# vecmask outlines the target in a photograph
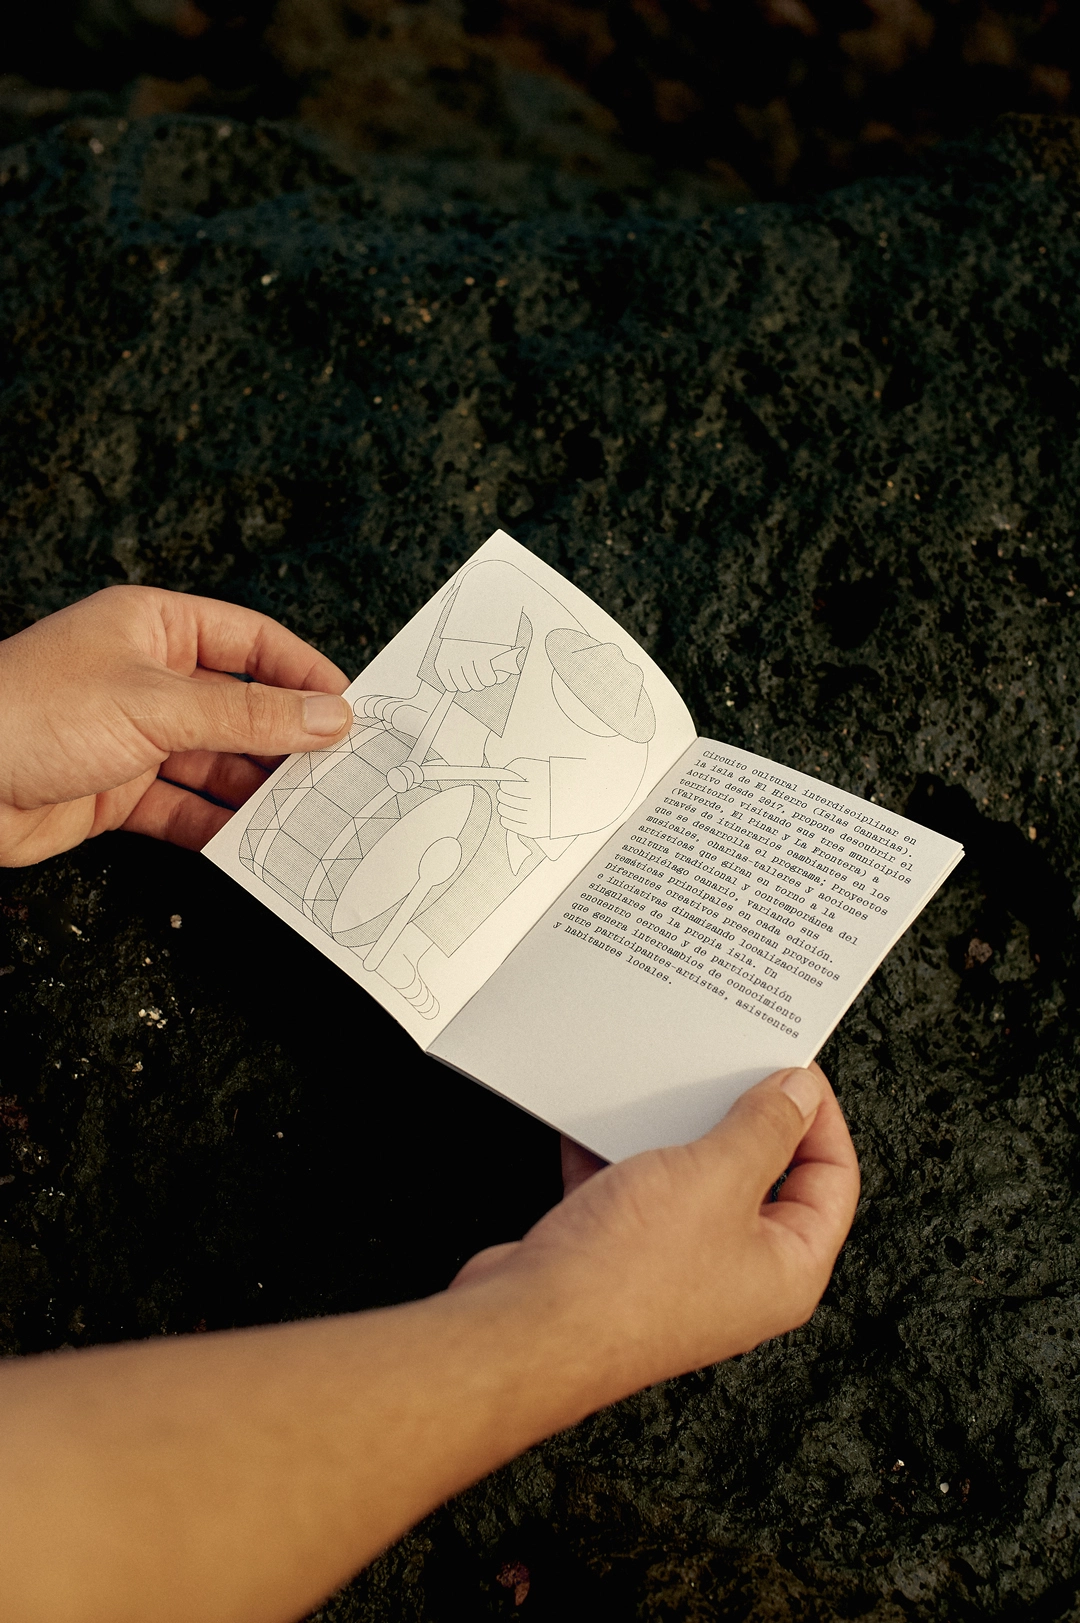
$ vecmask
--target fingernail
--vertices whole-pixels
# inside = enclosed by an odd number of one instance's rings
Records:
[[[351,717],[351,712],[345,700],[332,694],[317,694],[305,698],[303,705],[303,722],[305,731],[318,736],[331,736],[341,732]]]
[[[805,1120],[814,1115],[821,1099],[821,1085],[819,1079],[806,1069],[796,1069],[789,1072],[780,1085],[780,1090],[786,1093],[796,1105]]]

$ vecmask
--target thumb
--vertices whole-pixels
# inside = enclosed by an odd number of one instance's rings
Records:
[[[791,1164],[802,1140],[810,1133],[819,1110],[830,1090],[823,1074],[815,1065],[812,1069],[795,1068],[776,1072],[740,1096],[720,1123],[697,1142],[711,1154],[719,1153],[747,1194],[759,1203]]]
[[[295,690],[236,680],[206,681],[169,673],[169,680],[155,687],[147,713],[132,718],[165,754],[193,750],[275,755],[322,749],[337,743],[349,732],[354,716],[348,701],[337,694]]]

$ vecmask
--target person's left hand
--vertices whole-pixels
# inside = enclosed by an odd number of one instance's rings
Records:
[[[121,827],[198,849],[210,839],[285,753],[328,748],[346,735],[354,718],[342,695],[348,680],[328,659],[268,617],[229,603],[151,588],[111,587],[44,619],[0,644],[0,866],[23,866],[72,847],[91,835]],[[240,682],[229,672],[246,673],[253,682]]]

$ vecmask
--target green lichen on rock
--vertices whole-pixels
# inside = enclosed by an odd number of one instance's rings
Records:
[[[826,1052],[861,1153],[865,1198],[832,1286],[811,1325],[740,1359],[634,1398],[535,1450],[440,1511],[319,1612],[325,1623],[510,1615],[524,1566],[536,1617],[1066,1620],[1080,1603],[1080,1464],[1072,1400],[1080,1361],[1080,1226],[1075,1213],[1079,837],[1076,807],[1080,462],[1080,140],[1070,123],[1014,119],[981,144],[937,155],[918,176],[850,188],[813,204],[694,213],[683,197],[620,199],[526,166],[373,161],[347,170],[287,129],[175,118],[131,129],[85,121],[0,158],[0,291],[6,330],[0,627],[6,633],[98,586],[124,579],[233,597],[278,616],[355,671],[499,522],[598,599],[668,668],[706,732],[819,775],[962,837],[970,856],[864,992]],[[0,1109],[9,1159],[0,1169],[0,1331],[6,1352],[356,1308],[436,1289],[476,1246],[519,1233],[555,1195],[555,1147],[548,1131],[421,1057],[366,998],[201,860],[117,835],[32,871],[0,875]]]

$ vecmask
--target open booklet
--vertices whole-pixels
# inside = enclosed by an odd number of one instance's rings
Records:
[[[697,1135],[719,1120],[737,1094],[777,1068],[808,1063],[885,955],[963,855],[960,845],[876,805],[734,746],[700,737],[675,687],[623,629],[558,573],[499,530],[369,664],[347,693],[357,719],[349,737],[334,749],[289,758],[205,849],[209,857],[365,988],[427,1052],[504,1095],[610,1160]]]

